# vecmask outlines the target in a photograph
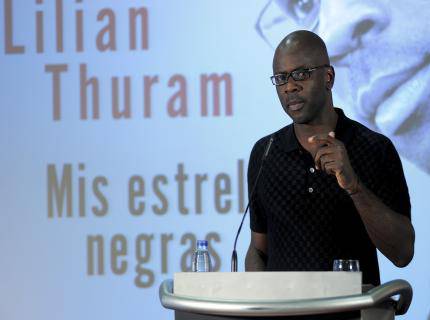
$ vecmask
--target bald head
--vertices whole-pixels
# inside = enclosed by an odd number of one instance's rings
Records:
[[[331,88],[333,87],[335,75],[333,67],[330,67],[329,59],[326,47],[322,39],[317,35],[309,31],[300,30],[289,34],[284,38],[278,46],[275,53],[273,63],[273,74],[279,77],[280,81],[276,86],[276,90],[282,106],[286,112],[293,120],[294,124],[303,124],[318,123],[324,120],[327,114],[335,114],[333,107]]]
[[[277,59],[281,56],[290,55],[290,56],[299,55],[310,65],[319,65],[330,64],[326,46],[323,40],[316,34],[312,32],[304,30],[299,30],[293,32],[289,34],[281,41],[276,49],[274,57],[274,66]]]

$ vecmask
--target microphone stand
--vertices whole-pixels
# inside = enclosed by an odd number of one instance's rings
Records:
[[[265,163],[265,161],[269,153],[272,144],[274,139],[274,134],[272,134],[268,143],[265,151],[263,155],[261,164],[251,191],[248,202],[235,238],[231,261],[231,272],[237,272],[238,267],[237,263],[238,263],[237,253],[236,249],[238,238],[242,228],[246,215],[253,200],[254,193]]]

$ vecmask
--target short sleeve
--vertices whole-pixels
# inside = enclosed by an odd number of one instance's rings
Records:
[[[251,152],[249,161],[247,178],[248,182],[248,200],[250,203],[249,207],[250,213],[250,227],[252,231],[260,233],[267,233],[267,220],[262,206],[259,199],[259,192],[258,183],[252,199],[251,198],[252,189],[255,183],[260,167],[262,163],[262,157],[264,150],[264,145],[263,138],[256,143],[253,148]]]
[[[411,219],[411,207],[409,193],[403,170],[402,164],[399,156],[392,142],[388,138],[387,141],[384,152],[382,156],[383,161],[381,166],[380,185],[377,195],[385,205],[389,207],[394,211]]]

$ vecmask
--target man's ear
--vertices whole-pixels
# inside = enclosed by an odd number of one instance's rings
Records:
[[[326,86],[327,90],[331,90],[333,88],[335,77],[335,72],[333,66],[330,66],[327,71],[326,77],[327,76],[326,82]]]

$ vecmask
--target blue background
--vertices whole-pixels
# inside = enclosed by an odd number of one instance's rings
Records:
[[[428,100],[426,95],[428,42],[424,38],[428,18],[421,14],[429,5],[422,1],[416,1],[409,30],[403,29],[398,20],[408,14],[401,1],[344,1],[184,1],[64,1],[64,52],[55,51],[55,3],[49,2],[39,4],[15,0],[13,4],[13,42],[26,47],[23,54],[5,53],[5,0],[0,8],[1,96],[0,117],[1,167],[0,262],[0,319],[165,319],[173,317],[173,313],[162,308],[158,300],[158,284],[181,270],[181,259],[190,247],[188,242],[181,243],[182,235],[192,232],[199,239],[212,232],[219,234],[219,241],[212,241],[211,246],[221,258],[220,271],[229,271],[230,255],[235,233],[241,217],[237,169],[238,161],[244,161],[245,173],[250,150],[257,139],[291,122],[283,112],[270,81],[273,47],[288,33],[296,29],[307,28],[319,33],[325,39],[337,73],[334,91],[335,105],[344,109],[347,115],[391,137],[401,155],[412,203],[412,218],[416,233],[415,257],[409,266],[400,270],[379,254],[383,282],[398,278],[407,279],[414,287],[414,300],[406,319],[427,319],[430,312],[430,279],[428,193],[430,187],[428,135]],[[227,116],[221,103],[221,116],[201,116],[200,75],[213,73],[232,75],[233,115]],[[73,175],[73,218],[48,218],[48,164],[53,164],[60,175],[64,164],[71,164]],[[79,66],[86,63],[88,74],[100,80],[100,118],[83,120],[79,116]],[[149,19],[148,50],[129,50],[128,10],[135,7],[146,7]],[[111,107],[111,80],[112,76],[131,77],[131,118],[113,119]],[[141,265],[153,272],[154,282],[148,289],[135,286],[137,260],[135,242],[139,234],[153,235],[149,260]],[[95,37],[107,20],[97,21],[97,15],[103,8],[111,8],[115,14],[117,47],[115,51],[99,52],[95,46]],[[173,118],[167,114],[167,101],[178,89],[167,84],[174,74],[182,74],[186,80],[188,116]],[[105,241],[105,274],[87,275],[87,236],[101,234]],[[68,70],[61,78],[62,120],[54,121],[52,115],[52,75],[44,71],[47,64],[68,64]],[[145,212],[139,216],[132,216],[128,209],[128,181],[135,174],[145,179]],[[122,275],[115,275],[110,268],[110,241],[115,234],[122,234],[127,240],[127,271]],[[226,214],[215,211],[214,180],[219,173],[226,173],[231,178],[231,194],[222,199],[231,199],[231,208]],[[108,215],[99,218],[91,213],[91,207],[101,205],[91,191],[91,180],[100,175],[108,178],[108,186],[101,188],[109,204]],[[161,188],[169,203],[167,213],[156,215],[150,207],[161,203],[151,187],[153,178],[159,174],[167,176],[168,183]],[[152,117],[143,118],[143,76],[159,76],[159,82],[152,90]],[[182,163],[189,178],[185,185],[185,204],[190,210],[188,215],[181,214],[178,207],[177,166]],[[35,53],[35,14],[38,9],[44,13],[45,49],[43,53]],[[75,51],[75,13],[78,9],[84,12],[85,51]],[[202,185],[202,214],[195,213],[195,174],[206,174],[209,180]],[[86,178],[86,217],[78,217],[78,177]],[[248,221],[239,241],[239,270],[243,270],[244,257],[249,243]],[[162,234],[172,234],[167,256],[167,270],[162,270]],[[392,124],[402,118],[402,129],[394,130]],[[85,170],[78,171],[78,163],[85,163]]]

